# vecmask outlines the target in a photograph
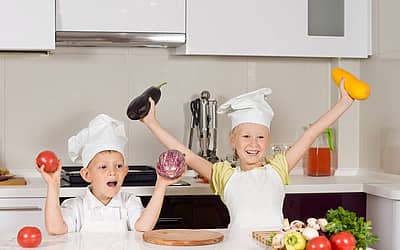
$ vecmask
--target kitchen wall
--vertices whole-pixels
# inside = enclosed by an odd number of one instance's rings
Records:
[[[371,85],[372,93],[370,98],[360,109],[360,135],[361,139],[360,156],[360,164],[365,167],[371,169],[381,169],[389,173],[400,174],[400,100],[399,96],[400,90],[399,80],[400,58],[400,33],[398,27],[400,20],[398,12],[400,8],[400,2],[393,0],[387,1],[373,1],[373,32],[374,55],[367,60],[363,60],[360,67],[361,77]]]
[[[190,100],[198,96],[202,90],[209,90],[220,104],[230,98],[246,91],[264,87],[272,87],[273,93],[269,100],[276,113],[272,126],[271,143],[291,143],[300,135],[301,127],[315,120],[330,107],[334,87],[330,81],[331,59],[305,58],[233,57],[207,56],[175,56],[172,49],[126,48],[58,48],[53,55],[18,54],[20,55],[0,54],[0,164],[12,170],[33,168],[35,156],[43,149],[50,149],[55,151],[65,164],[72,164],[67,154],[67,139],[84,127],[96,114],[105,113],[126,123],[129,137],[129,163],[153,165],[163,148],[141,122],[129,120],[125,114],[129,101],[150,85],[165,81],[169,84],[162,89],[162,97],[157,107],[157,114],[163,126],[187,145],[190,118],[188,104]],[[224,159],[231,151],[227,140],[230,124],[228,118],[220,115],[219,122],[218,155]],[[373,102],[378,96],[374,93],[368,105],[378,111]],[[364,119],[370,119],[374,123],[373,116]],[[382,102],[381,107],[389,108]],[[363,112],[370,110],[364,106]],[[399,119],[391,116],[386,119]],[[388,90],[387,94],[395,95]]]

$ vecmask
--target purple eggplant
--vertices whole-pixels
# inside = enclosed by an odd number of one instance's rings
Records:
[[[161,93],[160,88],[167,83],[165,82],[157,86],[152,86],[147,89],[140,95],[134,98],[130,103],[127,110],[127,115],[130,119],[134,120],[138,120],[144,118],[148,113],[150,109],[150,103],[147,98],[151,97],[154,101],[156,105],[160,99],[161,95]]]

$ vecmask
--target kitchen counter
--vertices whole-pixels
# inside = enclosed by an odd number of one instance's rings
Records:
[[[363,192],[385,198],[397,200],[400,200],[400,176],[371,172],[365,172],[358,175],[352,176],[308,177],[310,176],[296,175],[291,176],[291,184],[286,186],[286,193],[290,194],[301,193],[336,193],[359,192]],[[28,198],[46,197],[47,188],[45,183],[41,177],[37,176],[26,177],[27,181],[27,186],[4,186],[0,187],[0,198]],[[208,184],[202,183],[197,179],[187,176],[182,179],[190,184],[190,186],[172,186],[168,187],[166,195],[212,195]],[[121,188],[127,192],[132,193],[138,196],[150,196],[153,191],[153,186],[131,186]],[[74,197],[84,193],[85,187],[66,187],[61,189],[60,197]]]
[[[45,235],[40,246],[35,249],[86,250],[103,250],[138,249],[143,250],[174,249],[191,250],[195,249],[210,250],[246,249],[250,250],[265,249],[270,249],[257,241],[251,237],[250,233],[236,234],[232,234],[227,230],[213,230],[224,234],[224,241],[214,244],[202,246],[190,246],[185,247],[181,246],[165,246],[148,243],[142,240],[142,233],[137,232],[117,233],[71,233],[59,236],[49,236]],[[20,249],[16,240],[16,236],[12,234],[8,234],[4,235],[0,235],[0,245],[2,250]]]
[[[65,235],[55,236],[49,236],[45,235],[39,247],[34,249],[49,249],[53,250],[57,249],[68,250],[117,250],[126,249],[149,250],[169,249],[196,250],[244,250],[242,249],[251,250],[271,249],[251,237],[251,233],[239,232],[233,233],[225,229],[218,230],[211,230],[224,234],[224,241],[215,244],[200,246],[166,246],[153,244],[142,241],[142,233],[137,232],[117,233],[70,233]],[[5,235],[0,235],[0,245],[2,250],[6,250],[21,249],[16,241],[16,236],[11,234],[7,234]],[[372,250],[374,249],[368,248],[366,250]]]

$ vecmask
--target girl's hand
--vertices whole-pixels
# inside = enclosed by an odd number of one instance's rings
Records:
[[[355,100],[351,98],[346,90],[344,86],[345,82],[345,77],[343,77],[340,82],[340,89],[341,101],[345,102],[346,104],[350,106],[354,101]]]
[[[140,120],[147,125],[157,121],[156,116],[155,108],[155,104],[154,100],[150,97],[149,96],[148,100],[150,103],[150,109],[148,113],[145,117]]]
[[[51,173],[45,172],[44,169],[45,166],[43,164],[40,168],[36,166],[37,171],[38,171],[46,182],[48,186],[48,187],[59,188],[60,186],[60,182],[61,170],[62,164],[60,159],[59,162],[59,163],[57,168],[55,172]]]

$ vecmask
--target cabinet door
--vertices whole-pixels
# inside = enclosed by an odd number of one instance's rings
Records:
[[[138,1],[116,0],[112,1],[106,0],[57,0],[57,18],[56,31],[70,31],[123,32],[149,32],[172,33],[185,33],[185,0],[144,0]]]
[[[0,232],[13,232],[17,233],[21,227],[26,226],[35,226],[40,228],[42,232],[45,232],[44,221],[44,211],[45,198],[0,198]]]
[[[394,200],[386,198],[368,194],[367,197],[367,219],[372,221],[373,225],[373,233],[379,236],[379,241],[374,245],[374,249],[397,249],[400,244],[400,223],[399,225],[400,217],[400,200]]]
[[[266,0],[236,1],[222,0],[216,1],[208,0],[188,1],[187,5],[186,26],[186,44],[176,50],[178,54],[240,55],[271,56],[304,56],[327,57],[367,57],[369,45],[370,12],[370,0]]]
[[[220,200],[219,196],[211,195],[197,195],[195,196],[166,196],[163,205],[159,218],[155,227],[157,229],[170,229],[174,228],[177,229],[181,228],[196,229],[223,228],[227,228],[230,221],[229,213],[224,203]],[[141,198],[143,205],[146,207],[151,197],[146,196]]]
[[[1,1],[0,14],[0,50],[7,51],[23,51],[27,50],[38,51],[46,51],[55,49],[55,0],[4,0]]]
[[[348,210],[355,212],[359,216],[365,217],[366,213],[366,193],[310,193],[308,194],[286,194],[283,209],[284,217],[289,219],[289,221],[295,220],[299,220],[306,221],[309,217],[317,218],[321,218],[325,217],[328,210],[332,208],[335,209],[339,206],[341,206]]]

